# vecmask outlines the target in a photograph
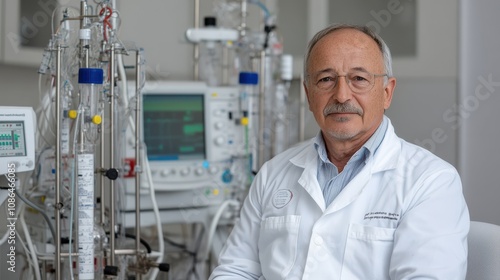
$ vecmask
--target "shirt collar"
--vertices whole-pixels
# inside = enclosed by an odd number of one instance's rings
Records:
[[[375,132],[368,140],[353,156],[360,153],[364,154],[364,159],[367,159],[375,154],[383,139],[388,126],[388,121],[386,116],[384,115],[381,123]],[[321,160],[325,163],[330,162],[327,154],[325,145],[324,140],[322,136],[322,132],[320,130],[314,139],[313,143],[316,150]]]

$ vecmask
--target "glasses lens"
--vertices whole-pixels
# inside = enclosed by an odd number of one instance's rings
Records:
[[[353,92],[358,93],[364,93],[371,90],[373,88],[375,81],[375,77],[381,76],[385,76],[385,74],[378,74],[376,75],[366,71],[353,70],[345,75],[340,76],[334,73],[327,72],[318,74],[317,76],[313,77],[316,86],[320,91],[326,92],[331,90],[336,87],[340,77],[344,77],[350,88]]]
[[[374,75],[368,72],[362,71],[352,71],[354,72],[349,72],[346,77],[349,81],[351,88],[354,92],[363,92],[367,91],[371,89],[374,83]]]
[[[338,79],[338,75],[331,73],[323,73],[315,77],[316,85],[319,89],[324,90],[329,90],[335,87],[337,83]]]

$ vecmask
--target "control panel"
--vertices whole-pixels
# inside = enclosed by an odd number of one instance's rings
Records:
[[[237,88],[231,87],[222,87],[218,88],[208,88],[205,98],[205,148],[206,154],[205,159],[161,161],[150,160],[149,164],[155,188],[158,190],[180,190],[209,187],[213,185],[227,184],[231,181],[229,172],[231,158],[242,151],[244,147],[243,140],[244,129],[236,123],[235,117],[238,113],[238,95]]]
[[[35,141],[36,117],[32,107],[20,107],[0,106],[0,174],[4,174],[12,172],[20,172],[29,171],[34,169],[35,155]]]

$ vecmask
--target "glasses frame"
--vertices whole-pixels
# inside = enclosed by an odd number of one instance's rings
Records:
[[[347,76],[353,72],[357,71],[352,71],[352,72],[348,72],[347,74],[341,75],[335,74],[336,79],[334,85],[327,89],[322,89],[317,86],[317,85],[319,81],[314,82],[314,86],[320,91],[328,92],[332,90],[338,85],[340,77],[344,77],[345,80],[350,90],[356,93],[360,94],[368,92],[373,89],[373,88],[375,84],[375,79],[378,77],[388,77],[388,74],[386,73],[375,74],[367,71],[358,71],[359,72],[363,72],[369,74],[373,76],[373,81],[370,86],[366,89],[362,91],[360,91],[357,89],[352,87],[351,82],[347,77]],[[309,79],[311,78],[311,75],[308,75]]]

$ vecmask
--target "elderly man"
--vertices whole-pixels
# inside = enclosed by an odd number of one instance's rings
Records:
[[[392,70],[390,51],[381,38],[366,27],[343,25],[334,25],[322,30],[311,40],[305,57],[304,84],[310,108],[320,128],[318,135],[310,141],[288,150],[264,164],[255,178],[241,212],[241,218],[234,228],[220,256],[219,266],[214,269],[210,279],[309,279],[313,280],[326,279],[368,280],[379,279],[464,279],[466,274],[469,215],[462,191],[460,178],[455,168],[426,150],[404,141],[395,134],[394,129],[384,112],[390,106],[396,83]]]

